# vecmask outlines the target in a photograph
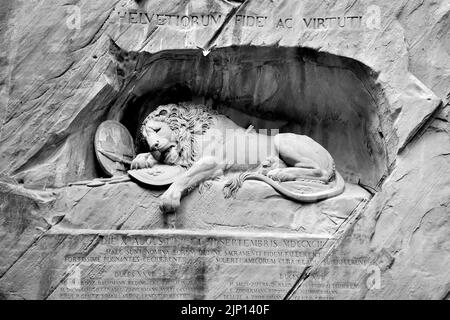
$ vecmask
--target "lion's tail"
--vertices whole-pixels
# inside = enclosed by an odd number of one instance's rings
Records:
[[[315,202],[321,200],[327,199],[338,195],[344,192],[345,188],[345,183],[341,175],[336,172],[336,185],[331,189],[320,191],[314,193],[306,194],[297,193],[285,188],[279,183],[271,179],[264,175],[256,173],[250,172],[245,172],[227,182],[224,188],[225,197],[230,197],[235,195],[242,185],[245,180],[257,180],[262,181],[266,183],[272,187],[278,192],[288,198],[295,201],[302,202]]]

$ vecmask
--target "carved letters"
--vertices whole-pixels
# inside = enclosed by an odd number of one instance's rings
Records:
[[[272,27],[278,29],[291,30],[295,29],[306,30],[312,30],[349,29],[359,29],[363,28],[363,15],[339,16],[296,17],[271,17],[254,14],[236,14],[231,21],[238,27],[249,28],[257,28]],[[129,9],[125,10],[117,10],[117,15],[119,19],[120,23],[131,24],[152,24],[161,27],[168,27],[185,29],[211,27],[218,27],[224,23],[226,14],[215,12],[185,15],[181,14],[155,13],[151,13],[135,9]]]

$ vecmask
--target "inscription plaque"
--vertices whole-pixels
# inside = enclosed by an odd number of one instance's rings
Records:
[[[294,234],[272,234],[250,233],[175,231],[162,230],[130,233],[122,232],[111,232],[100,237],[94,249],[86,254],[82,249],[66,253],[63,264],[67,271],[67,277],[48,298],[60,299],[200,299],[282,299],[293,285],[303,270],[316,256],[325,243],[332,240],[325,237],[307,237]]]

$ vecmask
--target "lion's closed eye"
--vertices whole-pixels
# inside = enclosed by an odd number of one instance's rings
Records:
[[[156,133],[158,133],[159,130],[161,130],[161,127],[159,126],[154,126],[150,128]]]

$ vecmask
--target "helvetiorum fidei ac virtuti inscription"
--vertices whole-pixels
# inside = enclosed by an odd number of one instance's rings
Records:
[[[46,56],[35,61],[30,53],[24,60],[46,76],[29,84],[18,83],[26,76],[12,77],[11,95],[2,131],[0,196],[2,203],[0,294],[7,299],[292,299],[372,298],[420,291],[403,289],[421,280],[392,280],[408,273],[403,269],[390,272],[400,265],[397,245],[405,227],[401,222],[413,219],[410,243],[421,233],[422,207],[403,208],[419,199],[417,181],[433,180],[435,201],[445,198],[445,175],[432,169],[446,150],[425,153],[431,157],[417,169],[411,142],[419,144],[424,126],[431,122],[442,101],[408,70],[415,58],[402,41],[406,38],[396,26],[404,10],[382,1],[347,4],[346,0],[320,4],[314,1],[189,1],[184,3],[150,0],[146,1],[123,1],[55,9],[54,27],[47,29],[50,50],[43,44],[33,54]],[[424,145],[445,149],[447,136],[434,136]],[[35,6],[35,17],[49,8]],[[424,212],[431,212],[427,200],[422,203]],[[436,266],[446,262],[427,257]],[[16,42],[28,41],[26,36],[17,36]],[[418,179],[414,174],[431,168]],[[414,180],[414,187],[402,184]]]

